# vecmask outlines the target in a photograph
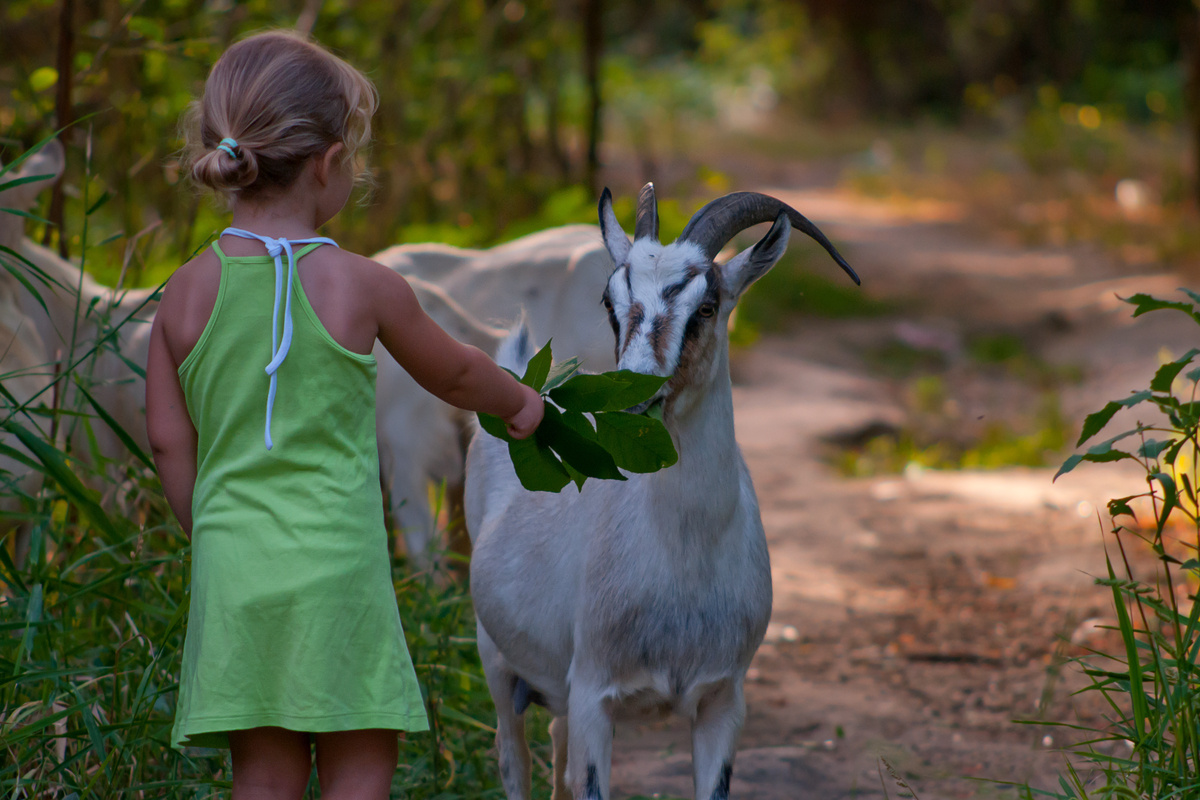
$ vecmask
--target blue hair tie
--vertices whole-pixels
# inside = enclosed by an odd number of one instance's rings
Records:
[[[231,157],[235,159],[240,159],[240,153],[235,151],[239,146],[235,139],[227,137],[222,139],[217,148],[224,151]]]

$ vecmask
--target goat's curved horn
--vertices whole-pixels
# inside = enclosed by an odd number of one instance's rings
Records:
[[[710,261],[738,233],[758,223],[774,221],[781,212],[786,212],[793,227],[805,233],[819,243],[856,284],[861,284],[861,280],[829,240],[811,221],[782,201],[764,194],[753,192],[740,192],[729,194],[711,201],[692,216],[678,241],[688,241],[698,245]]]
[[[638,198],[634,240],[636,241],[648,237],[655,241],[659,241],[659,220],[654,186],[652,182],[648,182],[642,189]]]

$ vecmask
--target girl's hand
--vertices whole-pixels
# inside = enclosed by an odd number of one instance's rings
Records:
[[[512,416],[505,419],[507,431],[514,439],[524,439],[533,433],[541,422],[544,412],[544,402],[540,394],[531,387],[521,384],[525,400],[524,404],[520,410]]]

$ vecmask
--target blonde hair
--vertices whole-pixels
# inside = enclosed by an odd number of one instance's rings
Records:
[[[342,142],[345,160],[355,159],[370,140],[370,121],[379,103],[375,87],[363,74],[313,41],[289,30],[256,34],[231,46],[217,61],[207,80],[203,97],[192,105],[187,120],[187,160],[193,180],[228,197],[251,197],[288,188],[296,179],[307,160]],[[223,143],[225,138],[236,140],[236,148]]]

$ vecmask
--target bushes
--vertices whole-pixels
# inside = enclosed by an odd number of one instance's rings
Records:
[[[1200,439],[1200,369],[1189,369],[1200,352],[1196,349],[1161,367],[1147,389],[1110,403],[1086,419],[1077,446],[1091,440],[1105,428],[1119,410],[1141,406],[1161,420],[1148,424],[1142,422],[1068,459],[1058,474],[1069,471],[1082,462],[1137,461],[1147,473],[1148,492],[1109,501],[1116,554],[1108,553],[1108,574],[1096,582],[1111,589],[1123,651],[1118,653],[1094,653],[1078,660],[1090,682],[1082,691],[1099,693],[1110,710],[1107,728],[1083,729],[1090,737],[1068,750],[1092,768],[1084,772],[1069,764],[1059,792],[1036,792],[1060,798],[1194,798],[1200,795],[1200,665],[1200,519],[1196,500]],[[1173,302],[1138,294],[1126,301],[1135,307],[1134,316],[1163,309],[1186,313],[1200,325],[1200,295],[1184,290],[1190,301]],[[1139,541],[1157,556],[1158,567],[1153,576],[1139,577],[1132,570],[1129,549]],[[1139,508],[1152,517],[1140,524],[1136,514]],[[1025,786],[1025,797],[1034,792]]]

